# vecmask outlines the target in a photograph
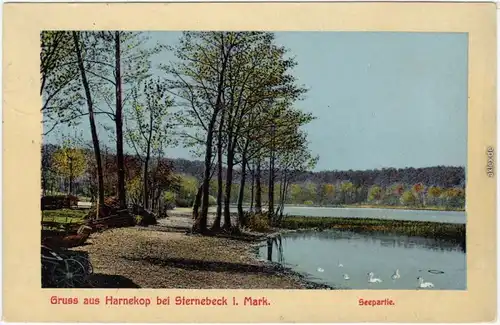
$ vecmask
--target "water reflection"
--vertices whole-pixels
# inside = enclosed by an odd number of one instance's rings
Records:
[[[269,238],[267,240],[267,260],[270,261],[275,261],[282,264],[286,264],[284,257],[283,250],[282,240],[282,236],[275,236],[277,237]],[[275,247],[276,248],[277,256],[276,260],[273,260],[272,256],[273,251],[273,247]]]
[[[268,260],[289,266],[300,272],[308,273],[319,281],[328,283],[338,287],[356,289],[411,289],[416,287],[416,278],[420,276],[436,284],[436,289],[451,289],[464,290],[466,286],[466,258],[464,245],[443,240],[413,236],[399,236],[382,233],[375,233],[365,234],[348,231],[340,231],[335,230],[321,232],[311,231],[290,233],[268,239],[267,244],[261,248],[260,254]],[[368,284],[366,276],[367,272],[374,272],[376,276],[382,278],[383,283],[377,284]],[[401,271],[401,278],[396,281],[392,280],[391,276],[397,268]],[[343,273],[349,274],[350,279],[343,279]],[[338,267],[339,262],[343,264],[343,268]],[[318,273],[319,268],[322,272]]]
[[[391,247],[412,248],[417,246],[428,249],[442,251],[452,251],[459,250],[465,253],[465,240],[461,241],[455,242],[433,238],[413,236],[405,236],[393,235],[380,232],[373,232],[368,235],[361,234],[356,232],[348,231],[324,231],[320,232],[314,231],[304,231],[285,235],[286,240],[294,241],[308,239],[312,236],[314,236],[316,240],[328,242],[334,240],[346,240],[349,242],[356,242],[361,240],[366,243],[378,244],[382,246]],[[281,242],[283,235],[278,236]]]

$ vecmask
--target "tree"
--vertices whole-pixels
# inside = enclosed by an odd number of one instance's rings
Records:
[[[324,184],[323,187],[323,191],[325,194],[327,202],[330,204],[334,203],[335,198],[336,194],[336,187],[332,184]]]
[[[414,194],[417,201],[418,202],[422,205],[424,205],[425,201],[425,186],[421,183],[416,183],[412,188],[412,190]]]
[[[241,41],[228,65],[225,98],[227,98],[225,108],[227,116],[225,129],[226,133],[226,181],[224,203],[224,228],[229,229],[231,225],[230,214],[231,190],[234,166],[241,164],[239,200],[239,215],[242,215],[241,203],[243,199],[248,161],[257,153],[249,151],[250,145],[256,134],[255,130],[262,132],[262,122],[269,127],[276,129],[280,121],[270,121],[260,116],[268,116],[269,111],[274,111],[274,116],[278,117],[279,113],[306,91],[295,84],[295,78],[290,74],[290,70],[297,64],[294,60],[285,58],[286,49],[275,44],[273,33],[263,32],[248,32],[241,35]]]
[[[132,203],[133,204],[139,204],[139,203],[143,197],[143,184],[142,177],[138,175],[126,183],[126,189],[128,197],[128,201]]]
[[[302,189],[300,185],[298,184],[291,184],[290,189],[290,193],[291,199],[294,203],[304,201],[303,199],[302,201]]]
[[[341,188],[341,192],[343,196],[343,202],[344,204],[348,204],[351,203],[352,195],[355,189],[353,183],[349,181],[343,181],[340,186]]]
[[[85,95],[87,104],[89,120],[95,159],[96,161],[98,188],[98,199],[97,206],[104,204],[104,181],[102,164],[100,147],[95,120],[95,115],[90,87],[87,78],[80,46],[81,42],[79,32],[72,31],[72,33],[75,52],[77,58],[78,68],[80,72],[82,84],[85,91]],[[100,211],[98,207],[95,211]]]
[[[58,174],[68,179],[69,185],[68,193],[73,195],[73,182],[75,178],[80,176],[84,173],[85,169],[85,156],[82,150],[77,148],[73,147],[70,141],[65,141],[63,147],[55,151],[52,158],[54,168]]]
[[[78,117],[85,115],[81,108],[83,101],[81,94],[81,84],[79,81],[79,74],[80,74],[74,52],[74,46],[71,32],[59,31],[42,31],[40,34],[40,44],[41,48],[40,57],[40,76],[41,80],[40,93],[42,97],[42,105],[41,109],[44,118],[43,121],[45,128],[44,135],[48,134],[54,130],[56,126],[66,123],[75,123]]]
[[[412,191],[405,191],[401,197],[401,203],[406,206],[413,206],[416,204],[417,200],[417,199]]]
[[[41,147],[41,176],[43,195],[46,195],[49,189],[52,191],[56,181],[55,177],[57,172],[54,170],[53,159],[53,155],[55,150],[57,150],[57,147],[52,145],[46,145]]]
[[[208,211],[210,179],[212,174],[213,146],[214,133],[218,116],[223,108],[222,103],[227,66],[234,50],[239,41],[240,33],[220,32],[184,32],[177,46],[171,47],[177,59],[175,63],[162,66],[168,75],[172,76],[169,85],[183,110],[181,110],[179,117],[184,126],[194,128],[199,137],[194,137],[196,145],[203,141],[204,147],[204,171],[202,184],[200,190],[200,195],[197,195],[196,201],[201,200],[201,213],[198,217],[198,210],[193,208],[193,216],[195,220],[192,231],[205,233],[207,229],[207,215]],[[192,143],[193,138],[189,137],[188,143]],[[195,202],[195,206],[199,206],[199,202]]]
[[[368,200],[371,201],[377,202],[381,200],[382,198],[382,188],[379,186],[375,185],[370,188],[368,196]]]
[[[107,105],[109,109],[100,112],[109,116],[114,123],[116,139],[116,151],[117,195],[122,208],[126,208],[125,171],[123,144],[124,139],[123,124],[124,107],[132,100],[132,90],[145,79],[151,76],[151,57],[161,51],[159,46],[147,46],[149,38],[144,32],[108,31],[89,32],[88,37],[93,46],[87,49],[86,72],[93,78],[93,89],[96,97]]]
[[[301,133],[301,137],[295,139],[298,141],[293,145],[288,146],[286,150],[280,151],[278,155],[277,165],[280,172],[280,180],[278,206],[274,214],[274,223],[279,223],[283,217],[284,205],[287,199],[288,190],[290,183],[294,181],[297,174],[313,169],[316,166],[319,156],[313,156],[308,149],[308,144],[305,133]],[[316,189],[313,183],[308,184],[309,194],[316,195]],[[299,186],[299,193],[302,192]]]
[[[211,162],[214,156],[213,147],[214,137],[217,133],[217,153],[220,167],[224,144],[226,159],[226,180],[224,188],[224,228],[229,229],[231,225],[229,206],[231,202],[233,178],[233,170],[236,165],[241,164],[240,186],[243,195],[247,164],[251,157],[249,150],[251,130],[255,128],[258,115],[268,109],[270,103],[276,104],[285,100],[292,101],[302,93],[302,89],[294,85],[295,79],[287,72],[295,64],[293,60],[284,58],[285,49],[274,44],[274,34],[265,32],[188,32],[183,34],[178,46],[173,49],[179,62],[165,67],[165,71],[173,76],[171,86],[184,109],[180,119],[185,127],[196,128],[195,135],[189,134],[189,143],[203,146],[205,166],[202,188],[202,211],[192,230],[202,232],[206,231],[206,216],[208,208],[209,181]],[[213,224],[216,229],[220,218]],[[220,185],[218,191],[223,190]]]
[[[132,124],[128,129],[127,138],[143,163],[143,205],[145,209],[149,209],[149,199],[148,182],[149,168],[152,152],[161,151],[166,143],[166,139],[172,139],[169,130],[172,126],[169,122],[169,109],[174,104],[167,92],[164,84],[160,80],[148,79],[142,83],[143,88],[144,100],[139,97],[137,88],[134,90],[132,112],[130,112]]]
[[[442,194],[442,190],[440,187],[436,186],[430,186],[427,192],[428,202],[432,204],[436,204],[438,199],[441,195]]]
[[[199,186],[198,181],[195,177],[187,175],[181,175],[180,178],[180,184],[179,197],[187,201],[191,207],[194,202],[194,200]]]
[[[441,195],[444,201],[447,208],[463,208],[465,205],[465,191],[459,188],[455,187],[451,188],[449,188],[444,191]]]
[[[151,209],[162,214],[166,207],[165,202],[161,202],[162,197],[164,192],[169,191],[180,191],[181,181],[179,176],[174,173],[174,167],[171,161],[163,158],[159,150],[156,155],[156,162],[151,166],[151,170],[149,174],[149,180],[148,187],[150,190]]]

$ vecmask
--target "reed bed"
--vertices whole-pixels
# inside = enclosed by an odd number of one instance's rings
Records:
[[[378,232],[412,236],[430,237],[438,239],[446,239],[460,242],[465,241],[466,228],[465,224],[440,223],[436,222],[410,221],[390,220],[386,220],[366,218],[349,218],[327,217],[294,217],[285,217],[281,223],[281,228],[294,230],[301,229],[311,229],[313,228],[318,230],[333,229],[363,232]]]

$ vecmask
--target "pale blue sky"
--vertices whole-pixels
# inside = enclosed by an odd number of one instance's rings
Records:
[[[311,151],[321,156],[316,170],[358,170],[388,167],[421,167],[441,165],[466,166],[467,110],[467,33],[391,33],[353,32],[276,32],[278,43],[286,46],[299,63],[294,72],[301,83],[310,88],[306,100],[299,102],[297,106],[314,114],[318,118],[304,128],[308,131]],[[153,32],[153,40],[168,44],[175,43],[181,33],[175,32]],[[166,154],[170,157],[192,158],[186,148],[168,148]],[[170,60],[172,54],[164,54],[155,58],[154,64]],[[90,139],[90,132],[87,127],[88,121],[83,121],[84,135]],[[52,142],[57,135],[53,134],[46,139]]]

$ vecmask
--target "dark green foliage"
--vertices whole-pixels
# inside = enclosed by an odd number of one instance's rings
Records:
[[[69,209],[73,206],[77,205],[78,201],[78,197],[71,195],[53,195],[51,196],[43,196],[41,199],[41,210],[46,210],[61,209],[65,208]]]
[[[182,198],[179,197],[175,199],[175,206],[178,207],[184,208],[188,208],[192,207],[194,201],[195,200],[191,199]]]

